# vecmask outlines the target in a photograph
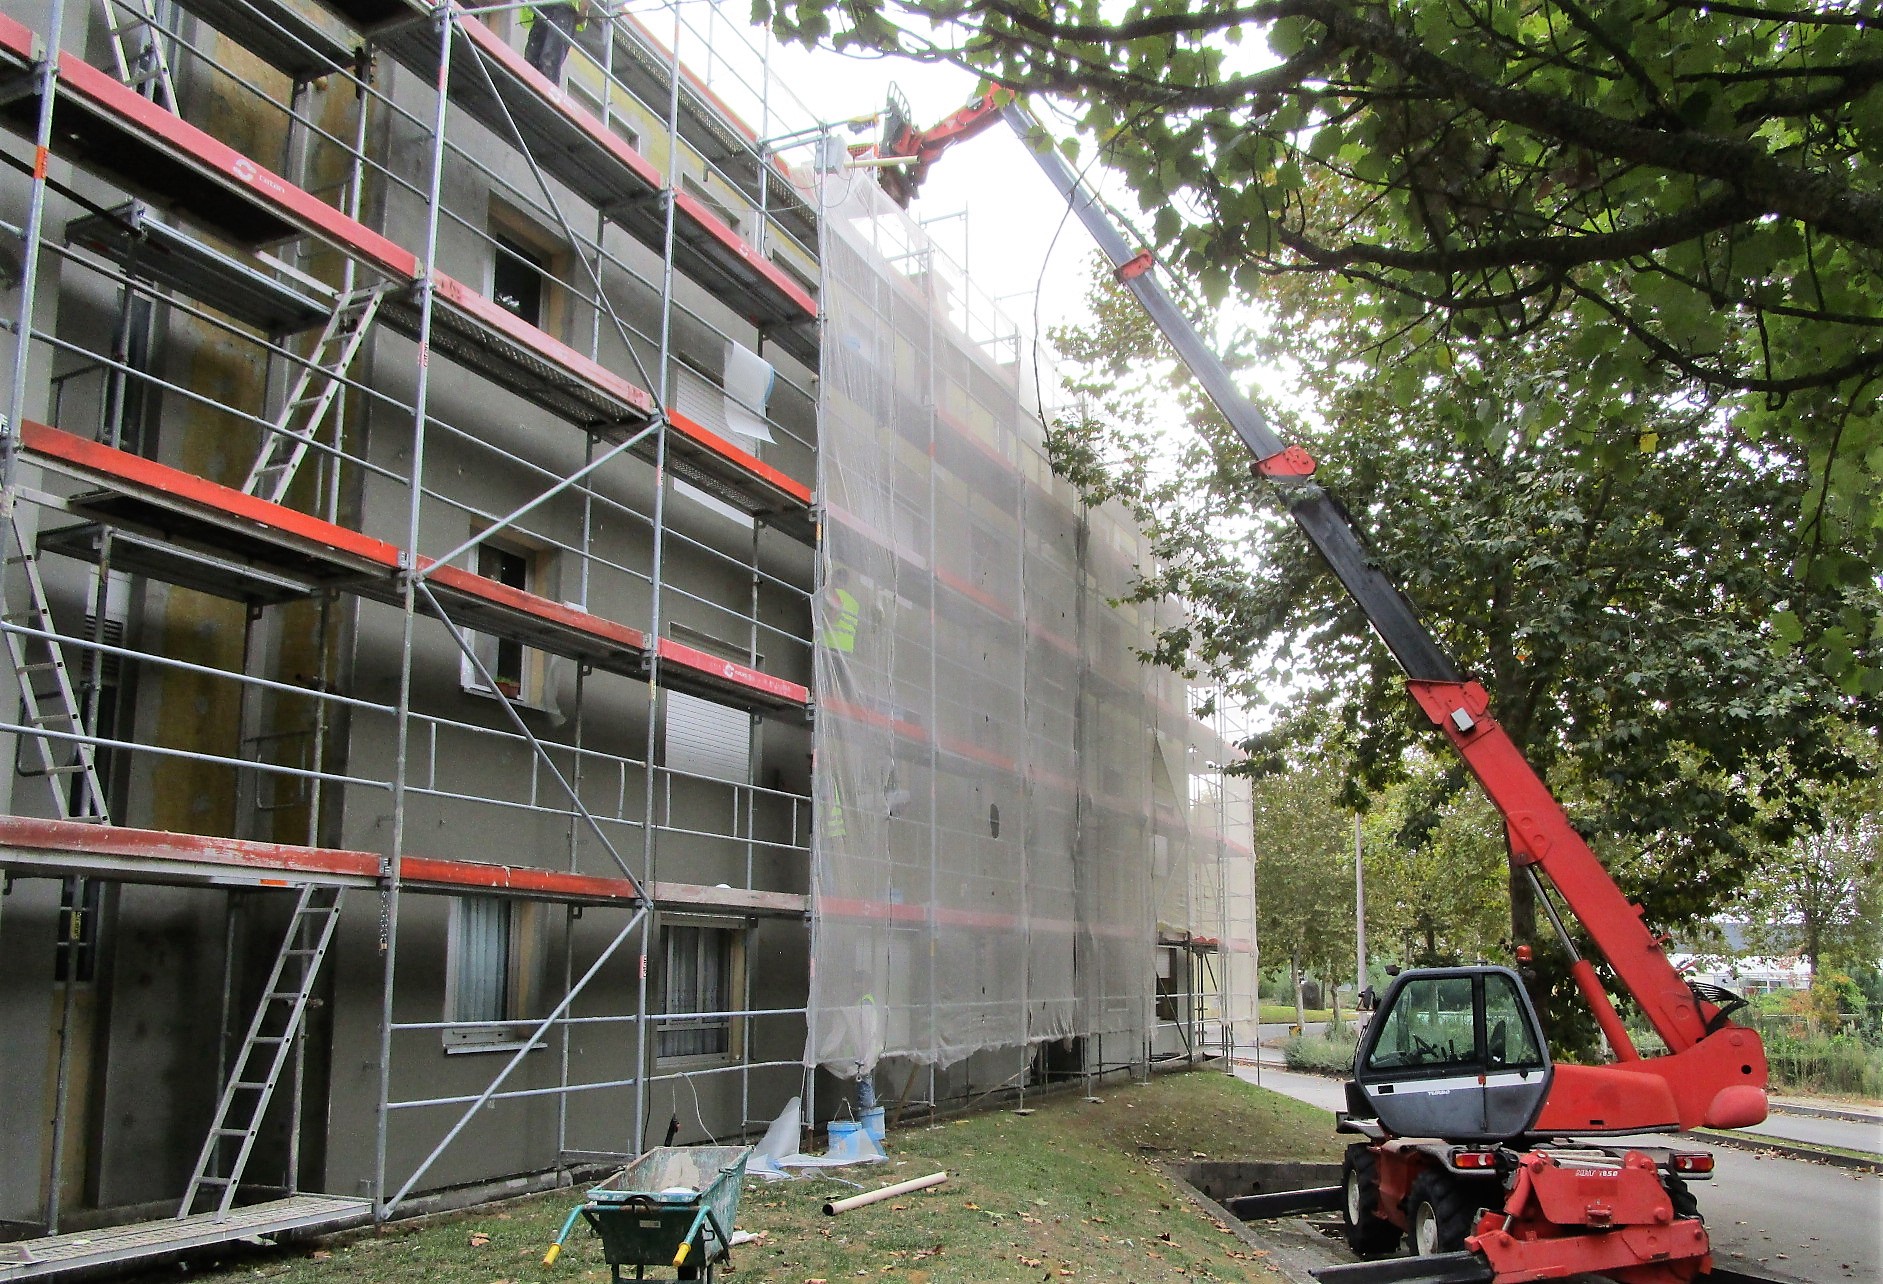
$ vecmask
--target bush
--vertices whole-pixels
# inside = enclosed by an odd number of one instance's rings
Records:
[[[1289,1069],[1312,1073],[1345,1076],[1351,1072],[1357,1041],[1356,1031],[1346,1023],[1330,1024],[1325,1033],[1289,1036],[1281,1045],[1285,1064]]]
[[[1883,1096],[1883,1051],[1847,1034],[1794,1035],[1780,1030],[1764,1036],[1771,1086],[1778,1091],[1847,1094],[1875,1097]]]

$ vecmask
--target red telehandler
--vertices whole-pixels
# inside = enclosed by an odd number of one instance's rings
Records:
[[[1360,1041],[1337,1130],[1362,1137],[1347,1150],[1338,1200],[1350,1245],[1364,1257],[1385,1254],[1408,1238],[1416,1257],[1318,1271],[1323,1281],[1520,1282],[1599,1274],[1623,1284],[1685,1284],[1712,1271],[1708,1237],[1686,1182],[1712,1174],[1711,1154],[1613,1142],[1633,1134],[1758,1124],[1766,1117],[1767,1062],[1759,1035],[1729,1019],[1743,999],[1680,977],[1637,905],[1624,896],[1490,710],[1486,691],[1456,668],[1401,591],[1378,571],[1344,509],[1313,478],[1315,462],[1302,448],[1283,444],[1160,283],[1149,251],[1132,250],[1113,220],[1011,94],[994,89],[927,131],[916,129],[893,91],[877,156],[909,162],[882,170],[882,186],[904,207],[941,151],[1004,120],[1016,131],[1128,287],[1246,445],[1255,474],[1275,484],[1287,509],[1400,664],[1415,702],[1453,745],[1506,822],[1512,865],[1528,878],[1573,963],[1572,976],[1617,1059],[1598,1066],[1553,1063],[1539,1018],[1515,971],[1490,965],[1404,971],[1394,979]],[[1559,899],[1667,1048],[1648,1058],[1639,1053],[1590,960],[1580,957],[1558,910]]]

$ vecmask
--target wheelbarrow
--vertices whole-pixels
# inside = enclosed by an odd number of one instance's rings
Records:
[[[619,1284],[625,1267],[634,1267],[633,1280],[648,1280],[647,1268],[673,1268],[676,1279],[712,1281],[716,1265],[729,1259],[731,1237],[746,1166],[753,1147],[655,1147],[587,1193],[587,1200],[572,1210],[543,1260],[545,1267],[554,1263],[579,1219],[586,1222],[601,1242],[612,1280]]]

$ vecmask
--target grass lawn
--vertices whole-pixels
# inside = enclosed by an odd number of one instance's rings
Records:
[[[1291,1005],[1264,1003],[1260,1005],[1260,1021],[1264,1023],[1294,1023],[1296,1019],[1296,1009]],[[1307,1021],[1312,1022],[1332,1020],[1332,1009],[1320,1009],[1308,1008],[1305,1013]],[[1344,1020],[1352,1020],[1352,1013],[1343,1008],[1342,1016]]]
[[[841,1181],[811,1178],[768,1184],[747,1180],[737,1226],[763,1238],[734,1250],[732,1280],[788,1282],[877,1280],[913,1284],[1086,1280],[1165,1284],[1198,1280],[1275,1281],[1259,1253],[1213,1222],[1162,1171],[1163,1164],[1198,1159],[1276,1158],[1329,1159],[1341,1154],[1327,1113],[1218,1073],[1198,1071],[1099,1089],[1100,1105],[1071,1093],[1040,1101],[1030,1116],[1005,1110],[891,1132],[888,1164],[844,1170],[868,1189],[946,1169],[949,1180],[940,1187],[826,1218],[822,1203],[859,1192]],[[248,1258],[197,1278],[232,1284],[594,1284],[609,1277],[596,1239],[579,1229],[554,1268],[541,1267],[541,1257],[578,1193],[566,1191],[335,1239],[326,1244]]]

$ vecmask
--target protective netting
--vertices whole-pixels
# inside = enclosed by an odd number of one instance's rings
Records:
[[[1128,514],[1109,508],[1087,510],[1047,465],[1035,395],[1052,377],[1035,378],[1026,344],[981,327],[968,296],[920,231],[868,181],[833,181],[823,256],[825,327],[818,491],[825,513],[821,596],[816,600],[814,914],[806,1060],[849,1077],[892,1055],[946,1066],[975,1052],[1085,1034],[1149,1036],[1157,1015],[1158,942],[1179,938],[1195,951],[1215,949],[1228,907],[1221,870],[1223,824],[1195,824],[1193,774],[1223,760],[1220,744],[1200,749],[1183,680],[1137,660],[1155,623],[1149,607],[1114,606],[1148,552]]]

